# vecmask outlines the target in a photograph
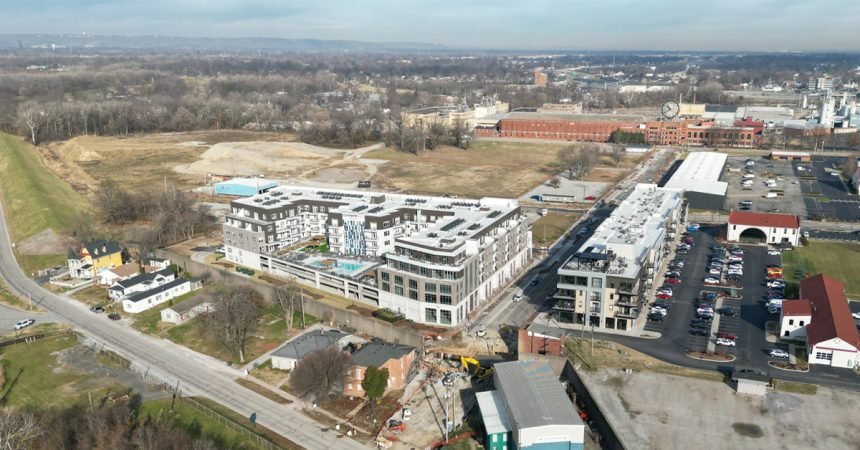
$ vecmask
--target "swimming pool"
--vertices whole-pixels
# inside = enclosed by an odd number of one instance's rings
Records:
[[[321,261],[317,260],[308,263],[312,266],[322,268],[329,268],[341,272],[350,274],[361,271],[365,267],[365,263],[360,263],[331,259]],[[333,263],[329,263],[329,261],[333,261]]]

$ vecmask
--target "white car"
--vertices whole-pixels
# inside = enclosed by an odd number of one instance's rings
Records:
[[[852,317],[855,319],[856,319],[860,320],[860,312],[855,312],[857,313],[852,313]]]
[[[32,325],[35,323],[35,319],[27,319],[19,321],[14,325],[14,330],[18,331],[19,330],[23,329]]]
[[[790,357],[789,353],[784,350],[780,349],[774,349],[769,352],[770,357],[777,358],[782,358],[787,359]]]
[[[743,271],[741,270],[728,270],[727,274],[731,276],[732,275],[743,276]]]
[[[805,238],[809,238],[810,236],[809,232],[807,231],[803,231],[802,236]]]
[[[712,277],[707,277],[704,279],[704,283],[707,284],[715,285],[719,283],[719,279]]]
[[[654,307],[650,309],[650,313],[653,314],[659,314],[665,317],[666,316],[668,312],[665,309],[657,307]]]
[[[519,293],[513,295],[512,300],[514,302],[520,302],[523,298],[523,294]]]
[[[773,256],[781,255],[779,251],[775,249],[770,249],[772,250],[768,250],[767,254]]]
[[[718,338],[716,341],[716,345],[728,346],[735,347],[737,343],[733,340],[722,338]]]
[[[479,337],[485,337],[486,335],[486,328],[482,326],[483,327],[479,328],[476,332],[476,335]]]
[[[727,267],[731,270],[741,270],[743,269],[743,265],[741,264],[731,264]]]
[[[721,274],[721,270],[720,270],[716,268],[711,268],[708,273],[712,275],[717,275],[717,276]]]

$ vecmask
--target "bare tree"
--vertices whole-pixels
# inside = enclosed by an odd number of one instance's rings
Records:
[[[616,167],[623,159],[626,153],[626,151],[623,145],[613,145],[611,151],[611,157]]]
[[[248,336],[255,328],[262,313],[263,300],[261,295],[251,287],[243,286],[230,286],[211,293],[213,310],[206,314],[207,328],[220,343],[229,351],[238,353],[240,362],[245,363],[245,348]]]
[[[40,428],[37,420],[34,415],[24,412],[18,411],[8,408],[2,408],[0,411],[0,449],[5,450],[11,450],[26,449],[30,448],[30,443],[41,434]]]
[[[561,183],[560,178],[557,176],[553,176],[549,181],[550,186],[551,186],[556,189],[560,187]]]
[[[37,145],[38,141],[37,137],[40,129],[44,122],[43,111],[35,102],[25,102],[18,108],[19,117],[23,124],[29,131],[32,144]]]
[[[577,174],[580,178],[586,176],[597,162],[599,157],[600,148],[598,144],[590,143],[586,143],[581,146],[576,156],[575,163]]]
[[[294,278],[289,278],[285,283],[276,287],[274,293],[274,298],[280,309],[285,322],[288,333],[292,328],[293,318],[297,307],[301,308],[302,295],[301,288]]]
[[[570,145],[559,150],[557,156],[561,164],[568,170],[569,174],[568,178],[573,179],[574,170],[578,160],[579,152],[578,148],[574,145]]]
[[[351,358],[334,344],[324,349],[310,353],[300,360],[290,376],[290,383],[300,397],[311,397],[320,398],[324,397],[329,393],[336,383],[341,382]]]
[[[847,178],[851,179],[858,168],[858,163],[860,163],[860,153],[853,153],[843,159],[841,167],[843,175]]]

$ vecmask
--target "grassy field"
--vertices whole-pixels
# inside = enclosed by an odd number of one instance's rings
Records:
[[[164,309],[195,297],[205,292],[210,286],[186,293],[168,302],[150,309],[141,313],[132,316],[132,326],[140,331],[151,334],[159,334],[159,331],[172,325],[168,323],[160,323],[161,319],[161,311]]]
[[[645,371],[696,378],[720,382],[724,381],[724,376],[721,372],[689,368],[668,364],[620,344],[605,341],[595,340],[593,358],[591,354],[591,343],[589,339],[568,338],[565,344],[568,358],[572,361],[579,361],[583,363],[586,370],[593,370],[609,368],[627,368],[637,371]]]
[[[532,238],[535,245],[551,244],[569,229],[572,224],[578,220],[581,214],[550,214],[540,218],[533,223],[532,228]]]
[[[3,348],[0,362],[5,370],[7,383],[0,395],[5,396],[4,400],[9,406],[41,408],[64,407],[86,402],[88,393],[92,394],[94,398],[103,396],[110,390],[115,392],[120,389],[117,385],[106,379],[64,368],[57,360],[57,352],[73,347],[78,343],[74,336],[65,335],[40,340],[27,345],[21,344]]]
[[[89,306],[100,305],[104,307],[110,302],[110,299],[106,288],[99,286],[92,286],[71,294],[71,297]]]
[[[20,139],[5,133],[0,133],[0,193],[13,241],[23,240],[41,231],[49,228],[59,232],[65,230],[72,219],[89,207],[85,199],[41,164],[35,149]]]
[[[787,282],[799,282],[805,275],[797,276],[799,274],[808,274],[812,275],[823,273],[839,280],[846,284],[846,294],[851,298],[860,300],[860,277],[857,277],[856,267],[860,264],[860,244],[837,242],[830,242],[811,240],[808,247],[798,247],[791,251],[782,253],[784,268],[784,274]]]
[[[774,390],[779,391],[810,395],[816,395],[818,386],[814,384],[773,379],[773,386]]]
[[[4,282],[0,279],[0,304],[18,309],[25,310],[29,310],[28,302],[26,298],[20,298],[12,293]]]
[[[428,194],[447,194],[471,197],[493,196],[502,197],[517,197],[560,170],[556,156],[563,144],[502,142],[496,141],[474,141],[467,151],[449,146],[415,155],[389,148],[372,151],[363,156],[369,159],[384,159],[392,162],[381,166],[373,181],[388,187]]]

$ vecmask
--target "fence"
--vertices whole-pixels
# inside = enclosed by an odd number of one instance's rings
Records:
[[[21,343],[28,343],[37,341],[44,338],[57,336],[74,333],[70,330],[59,330],[61,331],[56,331],[40,333],[15,338],[0,342],[0,348],[1,348]]]
[[[263,436],[238,423],[207,406],[201,402],[189,397],[178,397],[181,402],[194,408],[218,422],[239,433],[244,435],[250,440],[256,443],[261,449],[268,450],[282,450],[282,448],[276,445]]]

